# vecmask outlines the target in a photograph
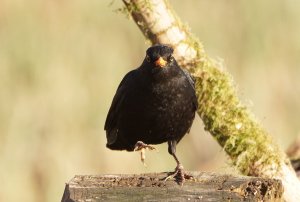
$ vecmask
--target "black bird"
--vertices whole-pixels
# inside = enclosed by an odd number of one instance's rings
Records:
[[[184,174],[183,168],[175,154],[177,144],[190,129],[195,116],[195,112],[198,106],[194,87],[194,82],[189,73],[181,69],[172,55],[173,51],[171,47],[164,45],[155,45],[147,49],[145,59],[140,67],[127,73],[121,82],[114,97],[106,119],[105,126],[107,141],[106,145],[109,149],[133,151],[140,150],[144,151],[145,148],[154,149],[153,147],[146,144],[160,144],[168,141],[168,152],[175,158],[177,165],[174,173],[167,178],[176,177],[181,184],[188,175]],[[142,154],[142,162],[144,158]]]

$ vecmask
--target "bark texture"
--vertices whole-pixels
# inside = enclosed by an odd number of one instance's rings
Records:
[[[205,125],[205,129],[210,132],[213,136],[224,149],[231,159],[233,164],[243,174],[247,175],[281,179],[285,190],[284,198],[288,201],[300,201],[300,183],[290,163],[283,150],[274,142],[268,133],[255,118],[253,114],[242,104],[237,95],[232,78],[227,72],[222,69],[222,65],[207,56],[200,41],[191,33],[189,28],[181,22],[167,0],[123,0],[127,11],[145,36],[148,39],[154,44],[159,43],[171,45],[174,49],[174,55],[181,67],[188,69],[196,79],[196,90],[199,104],[198,113]]]
[[[281,181],[279,180],[240,176],[224,175],[213,173],[191,172],[195,179],[186,181],[184,185],[180,186],[174,181],[166,181],[162,180],[167,176],[167,173],[153,173],[137,175],[103,175],[93,176],[87,175],[75,176],[66,186],[62,202],[72,202],[89,201],[93,202],[100,201],[282,201],[282,195],[283,191]]]

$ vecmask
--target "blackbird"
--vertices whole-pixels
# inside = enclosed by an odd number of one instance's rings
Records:
[[[177,163],[177,166],[174,173],[170,174],[167,178],[175,177],[181,185],[185,179],[191,177],[184,173],[183,168],[175,153],[177,144],[190,129],[195,116],[195,112],[198,106],[195,93],[194,82],[191,76],[188,72],[181,69],[172,55],[173,49],[166,45],[158,44],[147,49],[145,58],[140,67],[127,73],[119,85],[108,113],[104,128],[106,131],[107,142],[106,146],[110,149],[115,150],[121,150],[134,151],[141,150],[143,154],[145,148],[153,150],[155,148],[147,144],[160,144],[168,141],[168,152],[173,156]],[[144,161],[144,155],[142,154],[142,161]]]

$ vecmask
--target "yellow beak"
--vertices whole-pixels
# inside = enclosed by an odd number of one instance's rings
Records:
[[[166,66],[167,62],[168,61],[166,61],[161,57],[160,57],[155,61],[155,65],[161,67],[162,67]]]

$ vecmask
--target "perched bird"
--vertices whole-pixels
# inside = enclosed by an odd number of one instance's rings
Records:
[[[173,49],[166,45],[154,45],[146,50],[146,56],[140,67],[127,73],[121,82],[114,97],[106,119],[105,126],[107,141],[107,147],[112,150],[143,151],[147,148],[154,149],[150,144],[160,144],[168,141],[168,152],[175,158],[177,165],[175,172],[166,178],[175,177],[182,184],[185,179],[190,177],[184,173],[183,168],[178,159],[175,153],[177,144],[190,129],[195,116],[195,112],[198,106],[194,87],[194,82],[189,73],[181,69],[172,55]],[[142,162],[145,158],[142,154]]]

